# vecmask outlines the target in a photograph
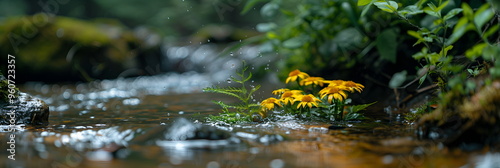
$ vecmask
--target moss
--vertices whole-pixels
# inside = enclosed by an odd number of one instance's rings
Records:
[[[84,79],[79,76],[87,75],[91,78],[113,78],[123,71],[129,68],[136,68],[135,60],[138,54],[136,50],[140,42],[138,38],[130,31],[118,21],[110,19],[100,19],[97,21],[86,21],[73,18],[58,16],[48,18],[45,23],[38,23],[43,14],[39,14],[31,16],[24,16],[7,18],[3,25],[0,26],[0,54],[14,54],[16,57],[16,67],[20,77],[19,81],[32,80],[42,80],[46,81],[63,79],[70,80]],[[9,35],[11,33],[19,37],[19,45],[12,45]],[[28,29],[34,33],[27,35],[26,32]]]
[[[419,127],[419,133],[422,138],[435,140],[444,142],[446,145],[463,147],[472,144],[490,145],[497,144],[500,140],[500,126],[498,123],[500,119],[500,81],[497,80],[488,85],[482,87],[478,87],[477,91],[469,97],[465,97],[461,94],[457,92],[449,92],[442,97],[444,103],[431,113],[423,116],[418,123]]]

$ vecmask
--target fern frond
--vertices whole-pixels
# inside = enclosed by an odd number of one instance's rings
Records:
[[[204,92],[219,93],[224,94],[235,97],[239,99],[241,99],[241,96],[235,93],[232,93],[236,91],[234,90],[228,90],[221,88],[211,87],[213,88],[207,88],[203,89]]]

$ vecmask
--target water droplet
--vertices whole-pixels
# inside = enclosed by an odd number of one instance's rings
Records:
[[[180,115],[184,114],[184,111],[179,111],[178,114],[182,114]]]
[[[231,83],[232,82],[231,79],[228,78],[227,81],[227,83]]]
[[[170,17],[167,17],[167,19],[170,19]]]
[[[210,39],[208,39],[207,42],[210,42]]]
[[[231,57],[235,55],[231,52],[230,55]]]

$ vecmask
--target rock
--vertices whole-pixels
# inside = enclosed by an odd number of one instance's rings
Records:
[[[19,91],[18,88],[13,88],[15,92],[11,94],[9,93],[9,89],[7,81],[4,76],[0,74],[0,125],[7,125],[22,124],[35,126],[40,125],[48,125],[49,107],[43,101],[28,94]],[[10,95],[14,97],[13,99],[9,99]]]
[[[195,148],[210,149],[222,147],[227,147],[236,144],[240,143],[240,140],[227,131],[219,129],[213,126],[198,124],[196,124],[184,118],[180,118],[167,126],[162,126],[156,127],[142,135],[135,138],[132,142],[142,144],[156,145],[167,148],[177,148],[181,147],[186,148]]]
[[[8,125],[12,124],[11,119],[14,118],[15,120],[15,124],[22,124],[36,126],[41,125],[46,126],[50,122],[48,121],[49,115],[49,107],[41,100],[30,95],[26,93],[20,92],[18,98],[13,104],[3,102],[0,106],[0,125]],[[13,116],[11,112],[13,109],[15,112]]]

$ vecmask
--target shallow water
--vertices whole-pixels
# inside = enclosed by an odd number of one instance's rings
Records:
[[[366,111],[366,115],[372,119],[362,123],[348,123],[348,128],[337,130],[328,130],[329,123],[303,121],[284,116],[278,121],[251,124],[219,128],[230,132],[237,139],[236,143],[223,140],[219,141],[180,141],[152,144],[138,143],[135,139],[156,137],[147,134],[154,134],[154,130],[160,129],[170,124],[179,117],[184,117],[195,123],[202,123],[205,116],[218,113],[221,109],[210,101],[215,98],[229,100],[218,95],[199,92],[201,89],[211,85],[211,76],[204,74],[191,72],[180,74],[172,73],[146,77],[98,81],[90,83],[49,85],[38,83],[31,83],[21,86],[21,90],[43,99],[50,105],[51,113],[48,126],[38,128],[28,127],[15,133],[16,147],[15,161],[8,159],[8,152],[0,152],[0,162],[3,167],[207,167],[211,168],[222,167],[409,167],[494,167],[499,165],[500,154],[487,149],[483,151],[465,152],[455,149],[449,149],[440,144],[415,139],[414,130],[409,126],[403,125],[398,115],[388,115],[383,109]],[[7,140],[11,132],[0,132],[0,136]],[[0,149],[8,149],[7,143],[1,143]]]

